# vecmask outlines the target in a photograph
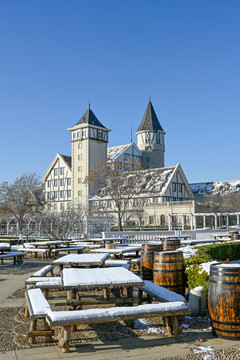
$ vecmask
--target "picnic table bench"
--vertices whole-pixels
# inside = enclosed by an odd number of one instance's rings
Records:
[[[10,251],[12,252],[9,252],[1,254],[0,255],[1,264],[3,265],[4,259],[8,259],[13,258],[13,263],[14,265],[18,264],[22,264],[23,260],[23,257],[27,254],[24,252]]]
[[[55,276],[54,275],[53,271],[54,267],[53,265],[47,265],[37,271],[33,274],[32,273],[32,277],[45,277],[50,271],[51,276]]]
[[[19,249],[19,251],[24,252],[28,254],[29,253],[33,258],[33,253],[35,258],[36,256],[37,258],[38,253],[42,255],[42,260],[44,257],[44,255],[47,259],[49,257],[50,251],[48,248],[35,248],[27,247],[25,248]]]
[[[62,247],[54,248],[50,250],[52,254],[53,253],[56,257],[56,254],[58,254],[62,252],[67,252],[69,254],[72,252],[77,252],[77,254],[78,254],[82,253],[85,247],[83,246],[70,246],[68,247]]]
[[[148,280],[144,280],[144,285],[139,287],[138,289],[139,295],[139,304],[142,304],[143,300],[143,293],[147,293],[147,301],[151,303],[153,299],[154,298],[162,302],[170,302],[179,301],[186,302],[185,298],[181,295],[168,289],[154,283]]]
[[[179,339],[181,332],[178,319],[179,316],[190,314],[190,309],[184,302],[178,301],[178,302],[147,304],[135,306],[123,307],[100,308],[84,310],[66,311],[50,311],[47,313],[46,320],[50,328],[58,326],[62,327],[61,336],[59,342],[59,346],[62,350],[63,354],[69,352],[70,348],[71,333],[73,327],[82,324],[93,324],[97,323],[118,321],[125,320],[132,320],[140,318],[163,317],[166,319],[167,331],[169,336],[172,335]]]
[[[47,341],[51,341],[52,339],[53,332],[46,321],[46,316],[49,311],[51,311],[51,307],[40,289],[29,289],[25,294],[26,302],[25,313],[25,317],[30,316],[30,328],[28,333],[29,341],[31,344],[35,342],[35,336],[45,336]],[[44,324],[44,330],[37,330],[38,320],[43,318]]]

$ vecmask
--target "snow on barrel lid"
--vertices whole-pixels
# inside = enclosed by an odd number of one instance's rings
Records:
[[[218,263],[220,264],[216,264],[212,265],[215,267],[228,268],[240,268],[240,264],[238,263]]]
[[[178,253],[182,253],[182,251],[180,250],[168,250],[170,251],[167,250],[165,251],[159,251],[160,254],[168,254],[169,255]]]

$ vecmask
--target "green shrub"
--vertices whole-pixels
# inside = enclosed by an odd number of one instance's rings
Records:
[[[185,266],[186,270],[185,271],[187,278],[187,284],[189,289],[192,289],[198,286],[203,286],[205,290],[206,294],[207,294],[209,276],[205,270],[204,272],[200,266],[201,263],[213,261],[217,261],[221,262],[226,261],[232,261],[240,259],[240,242],[236,242],[232,243],[228,243],[207,245],[199,247],[196,253],[192,256],[186,259],[185,260]]]
[[[185,271],[185,272],[187,276],[187,283],[189,290],[190,290],[198,286],[203,286],[206,294],[207,294],[208,288],[208,283],[209,277],[208,273],[201,268],[200,265],[196,264],[191,264]]]

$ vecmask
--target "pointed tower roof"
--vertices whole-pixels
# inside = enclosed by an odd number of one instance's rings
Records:
[[[84,114],[82,117],[74,126],[79,125],[86,124],[93,125],[104,128],[106,127],[102,125],[102,124],[97,118],[93,112],[90,108],[90,105],[89,108]]]
[[[141,123],[137,131],[137,132],[141,131],[150,130],[157,130],[164,131],[160,124],[154,109],[152,104],[150,100],[149,101],[146,110]]]

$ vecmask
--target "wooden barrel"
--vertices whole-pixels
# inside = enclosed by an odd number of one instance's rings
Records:
[[[229,235],[233,235],[238,234],[240,233],[237,231],[229,231]]]
[[[163,242],[163,250],[166,251],[172,251],[178,249],[181,245],[181,240],[176,238],[177,239],[164,239]]]
[[[240,238],[240,234],[232,234],[231,236],[231,240],[239,240]]]
[[[185,294],[185,275],[184,271],[185,269],[184,264],[184,260],[182,251],[176,250],[172,251],[155,252],[154,256],[153,273],[153,279],[154,283],[164,287],[170,290],[178,293],[184,296]]]
[[[150,243],[148,243],[143,245],[141,249],[140,268],[140,274],[144,280],[152,280],[153,278],[153,270],[154,252],[157,251],[161,251],[162,249],[162,244]]]
[[[220,338],[225,338],[235,340],[240,339],[240,264],[236,263],[218,263],[211,265],[210,270],[209,285],[208,294],[208,307],[210,316],[212,321],[213,333],[216,336]]]

